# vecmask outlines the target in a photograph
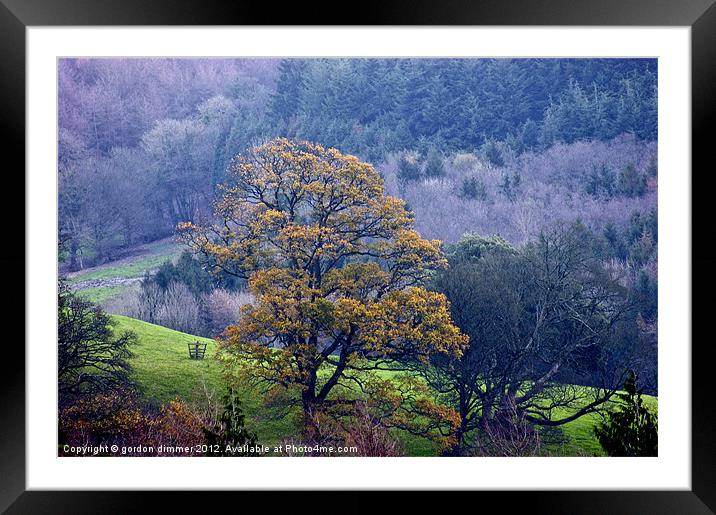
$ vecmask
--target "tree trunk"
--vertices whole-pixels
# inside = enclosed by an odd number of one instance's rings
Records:
[[[318,435],[317,419],[316,418],[318,401],[315,392],[315,378],[309,386],[305,388],[302,392],[303,424],[304,425],[303,429],[304,437],[309,441],[314,440]]]
[[[462,456],[465,450],[466,446],[465,438],[467,430],[467,416],[461,414],[461,423],[456,432],[456,442],[449,451],[449,456]]]
[[[70,245],[70,271],[77,271],[77,245],[76,240],[72,237]]]
[[[463,389],[460,390],[460,405],[459,409],[460,413],[460,425],[457,429],[455,434],[456,442],[449,451],[449,456],[461,456],[463,453],[466,446],[465,437],[466,437],[469,413],[468,412],[468,405],[467,392]]]
[[[315,401],[308,401],[304,398],[303,403],[303,435],[309,442],[317,438],[318,432],[315,416],[316,412],[315,407]]]

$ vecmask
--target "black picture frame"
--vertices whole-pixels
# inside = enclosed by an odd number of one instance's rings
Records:
[[[25,319],[24,286],[24,275],[33,273],[25,265],[25,226],[19,223],[19,213],[24,213],[25,123],[25,29],[30,26],[95,25],[346,25],[454,25],[691,26],[692,112],[692,276],[699,277],[692,285],[692,491],[591,491],[477,492],[454,494],[478,496],[476,508],[496,501],[502,510],[523,507],[533,512],[564,513],[713,513],[716,509],[716,440],[713,436],[714,408],[711,391],[710,341],[706,336],[706,316],[714,305],[708,294],[714,291],[716,257],[708,251],[709,237],[700,241],[693,236],[711,234],[711,219],[706,203],[714,173],[706,166],[711,153],[710,128],[716,124],[716,0],[540,0],[426,1],[400,2],[396,0],[365,1],[340,14],[335,3],[287,4],[279,8],[267,2],[245,1],[226,2],[183,0],[0,0],[0,89],[2,110],[0,146],[4,164],[6,186],[18,193],[2,204],[6,240],[0,262],[5,274],[6,297],[11,298],[4,310],[6,326],[17,326],[5,345],[24,339],[24,328],[17,321]],[[0,509],[12,513],[119,513],[143,511],[148,501],[161,500],[166,510],[179,505],[182,512],[205,508],[208,494],[212,503],[236,500],[236,492],[121,492],[25,491],[25,365],[23,353],[15,352],[11,359],[1,359],[0,476]],[[375,504],[354,491],[341,503],[343,512],[372,510]],[[389,503],[424,502],[425,491],[392,496]],[[266,493],[242,493],[242,506],[266,502]],[[272,508],[275,501],[296,504],[295,494],[271,494]],[[301,504],[309,507],[317,505],[309,498],[320,494],[307,492]],[[690,342],[668,342],[675,345],[686,345]]]

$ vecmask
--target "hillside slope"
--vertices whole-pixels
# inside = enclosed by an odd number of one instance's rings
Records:
[[[225,390],[220,373],[219,365],[215,358],[216,344],[214,340],[184,333],[161,326],[124,316],[112,315],[116,322],[115,331],[133,331],[138,337],[138,343],[132,348],[133,356],[130,361],[133,368],[133,376],[146,400],[153,403],[165,403],[172,399],[178,398],[190,403],[206,399],[207,392],[213,395],[215,401],[219,401]],[[242,393],[241,399],[247,419],[247,425],[258,434],[259,441],[265,444],[272,444],[300,433],[300,424],[291,417],[269,417],[261,401],[260,396],[254,393]],[[206,342],[207,346],[204,360],[193,360],[189,358],[187,344],[195,341]]]
[[[139,385],[145,398],[159,402],[166,402],[177,397],[189,401],[195,398],[196,394],[201,393],[204,385],[215,390],[221,387],[218,364],[213,358],[217,343],[210,339],[191,335],[124,316],[113,315],[113,319],[117,321],[116,331],[132,331],[138,335],[138,342],[132,349],[133,355],[131,362],[134,372],[134,378]],[[207,344],[205,360],[193,360],[189,358],[188,344],[198,341]]]
[[[220,374],[219,365],[215,359],[216,341],[184,333],[124,316],[112,315],[117,324],[114,331],[130,330],[137,334],[138,342],[133,348],[134,355],[131,360],[134,371],[134,377],[146,399],[161,404],[177,397],[190,403],[206,396],[204,388],[220,396],[224,388]],[[591,413],[552,431],[545,441],[543,453],[560,456],[598,456],[604,455],[593,433],[593,427],[602,418],[598,415]],[[290,416],[272,417],[263,406],[258,395],[245,391],[241,397],[249,426],[258,433],[260,442],[270,445],[288,438],[295,438],[300,432],[299,419]],[[396,435],[402,442],[409,456],[425,456],[434,455],[434,446],[428,440],[397,431]],[[207,343],[206,358],[198,361],[189,359],[187,344],[196,341]],[[657,410],[657,397],[644,396],[650,409]]]
[[[72,289],[94,302],[103,303],[117,297],[123,292],[137,287],[145,273],[155,271],[159,266],[168,261],[175,261],[181,252],[182,247],[171,238],[164,239],[141,245],[127,251],[127,254],[119,259],[75,272],[66,273],[67,280]]]

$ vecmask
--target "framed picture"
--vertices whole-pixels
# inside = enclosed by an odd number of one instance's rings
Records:
[[[175,490],[238,490],[258,497],[260,490],[365,490],[461,490],[549,512],[709,513],[715,507],[707,340],[693,337],[693,313],[706,313],[711,283],[706,251],[692,253],[692,235],[710,219],[695,200],[710,188],[692,188],[693,167],[705,168],[707,127],[713,123],[716,8],[708,1],[651,6],[644,2],[505,3],[497,7],[459,3],[449,10],[430,2],[404,10],[386,3],[357,11],[350,27],[328,19],[322,27],[304,13],[245,6],[166,2],[117,4],[2,0],[5,156],[17,155],[26,200],[24,233],[12,222],[9,251],[6,267],[25,270],[25,367],[17,344],[9,340],[5,362],[2,505],[12,513],[137,509],[151,489],[177,499]],[[8,209],[5,220],[17,220],[17,209]]]

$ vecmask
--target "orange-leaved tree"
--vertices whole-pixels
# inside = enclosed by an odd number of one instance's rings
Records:
[[[379,396],[375,404],[391,407],[383,421],[393,416],[394,425],[410,425],[403,401],[411,400],[411,407],[425,417],[437,413],[441,419],[434,426],[449,434],[451,416],[425,398],[418,399],[402,386],[390,390],[385,380],[370,371],[401,368],[399,363],[425,361],[435,352],[459,356],[468,339],[452,324],[446,298],[421,286],[432,270],[447,266],[438,241],[423,239],[413,228],[413,218],[402,200],[386,195],[380,174],[370,165],[337,150],[304,141],[275,139],[234,158],[229,168],[230,183],[222,187],[223,194],[216,204],[214,223],[179,225],[184,240],[222,271],[246,278],[255,301],[243,308],[237,324],[227,328],[221,343],[222,362],[259,384],[291,390],[303,409],[305,430],[310,432],[316,413],[348,414],[359,395]]]

